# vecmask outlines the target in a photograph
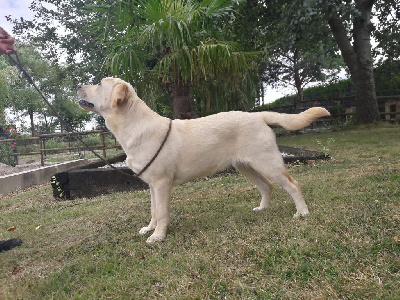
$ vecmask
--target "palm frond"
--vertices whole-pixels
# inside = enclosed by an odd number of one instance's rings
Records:
[[[119,8],[107,13],[107,8],[111,7],[110,0],[101,0],[104,4],[96,13],[104,13],[102,22],[114,34],[108,40],[113,49],[109,64],[113,74],[118,74],[131,81],[145,78],[145,70],[165,82],[197,82],[217,77],[223,74],[232,78],[236,76],[240,77],[250,69],[252,60],[259,52],[243,52],[239,44],[227,41],[220,41],[212,37],[215,32],[208,30],[206,26],[214,18],[222,17],[233,12],[236,4],[245,0],[232,1],[224,0],[204,0],[200,1],[192,0],[122,0],[118,1]]]
[[[246,1],[244,0],[231,1],[229,0],[204,0],[200,2],[201,9],[202,8],[205,15],[212,18],[219,17],[226,15],[230,13],[234,10],[234,6],[240,3],[242,3]]]
[[[224,74],[228,77],[234,77],[247,72],[251,67],[251,63],[255,56],[259,55],[259,52],[242,52],[238,43],[212,40],[206,40],[193,48],[183,47],[177,51],[171,52],[160,59],[156,67],[159,76],[163,81],[180,80],[184,82],[197,82],[201,80],[205,80],[219,76],[220,74]]]
[[[246,73],[250,67],[252,59],[260,53],[258,52],[242,52],[239,44],[233,42],[210,40],[199,43],[192,51],[192,60],[196,69],[193,73],[201,74],[204,78],[217,76],[220,73],[224,73],[232,75],[236,75],[239,73]]]
[[[121,51],[117,51],[110,56],[109,65],[112,74],[117,74],[124,79],[130,82],[138,81],[145,68],[143,61],[143,54],[139,47],[137,46],[128,47]]]

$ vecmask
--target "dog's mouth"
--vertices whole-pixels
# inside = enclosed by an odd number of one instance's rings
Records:
[[[80,106],[84,108],[94,108],[94,104],[90,102],[84,100],[80,100],[79,103]]]

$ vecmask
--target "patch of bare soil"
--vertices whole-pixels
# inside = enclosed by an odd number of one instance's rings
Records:
[[[0,176],[2,176],[6,175],[11,174],[13,173],[15,168],[11,166],[5,165],[7,164],[0,163]]]
[[[4,176],[9,175],[20,172],[35,169],[37,169],[41,167],[40,163],[36,162],[31,162],[33,163],[22,164],[15,166],[15,167],[1,163],[0,164],[0,176]]]

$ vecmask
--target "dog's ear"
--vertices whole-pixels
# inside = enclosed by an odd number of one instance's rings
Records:
[[[129,90],[128,85],[125,83],[119,83],[115,84],[111,91],[110,104],[110,108],[115,108],[122,105],[128,100],[128,96]]]

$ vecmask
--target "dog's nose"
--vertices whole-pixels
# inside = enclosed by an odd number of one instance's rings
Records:
[[[77,90],[81,89],[82,87],[82,85],[77,85]]]

